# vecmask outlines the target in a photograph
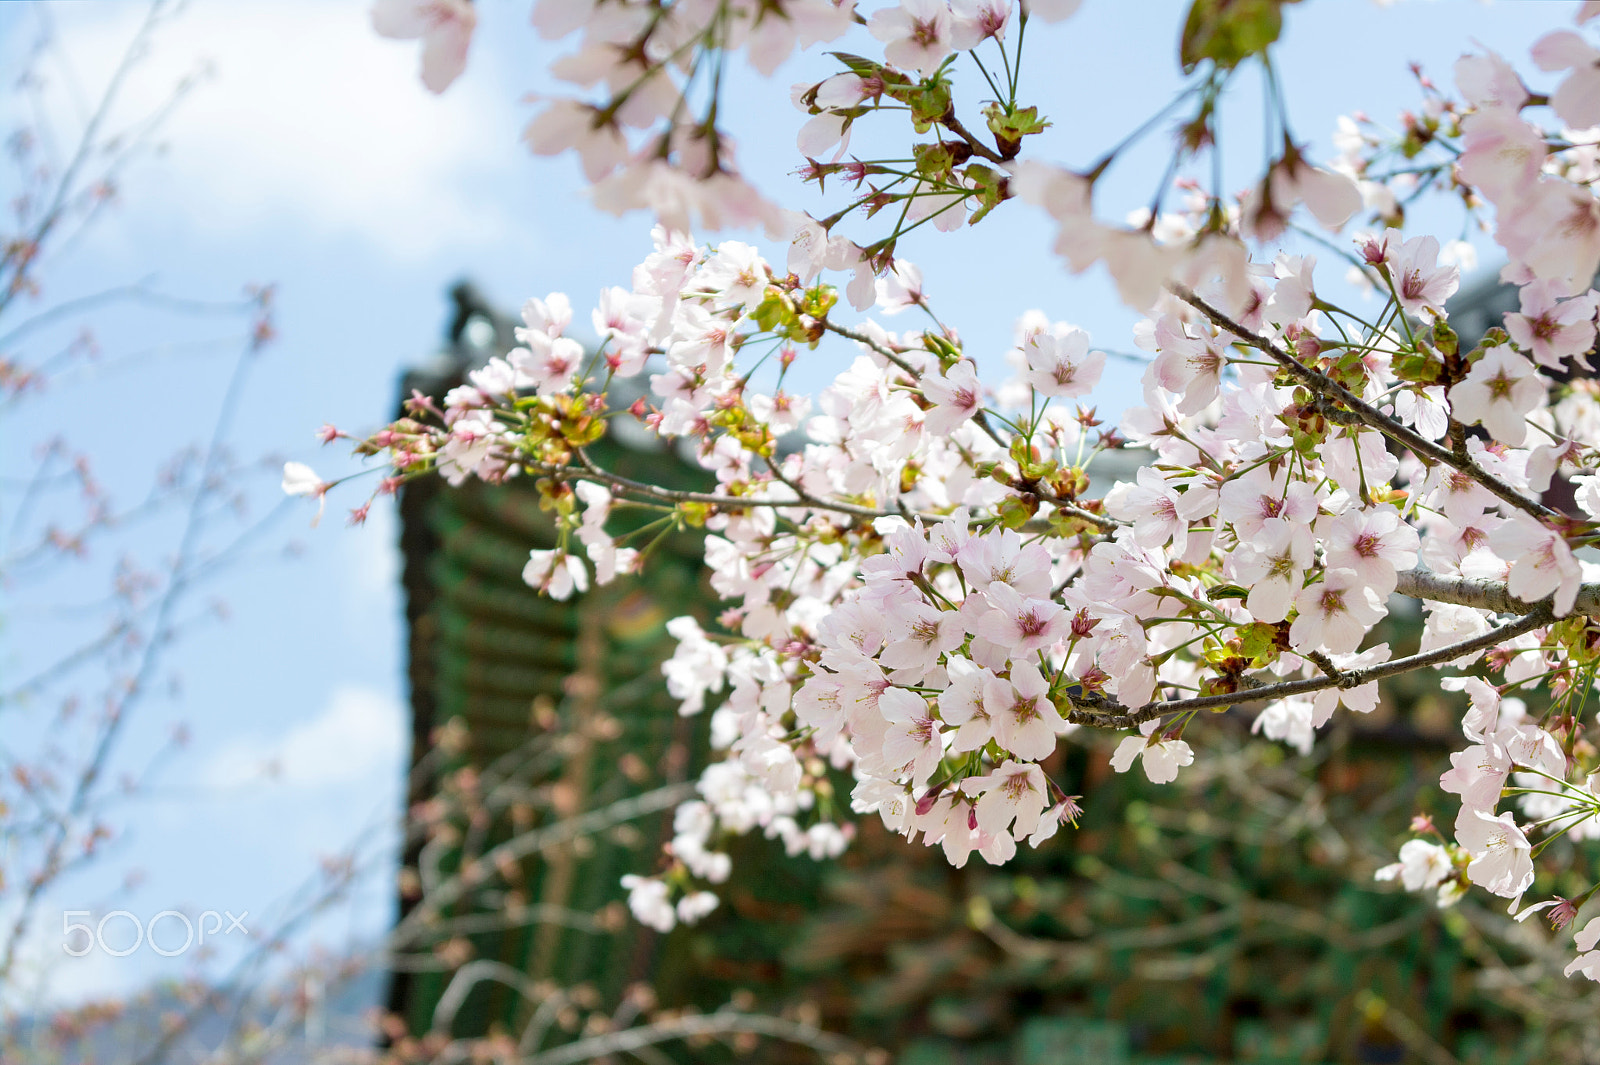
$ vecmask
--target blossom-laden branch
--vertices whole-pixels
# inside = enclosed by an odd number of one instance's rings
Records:
[[[1295,379],[1319,395],[1331,397],[1360,421],[1407,448],[1425,460],[1454,468],[1472,478],[1501,500],[1541,520],[1560,518],[1557,513],[1484,469],[1465,455],[1444,448],[1371,406],[1333,378],[1308,367],[1271,340],[1241,325],[1183,286],[1173,285],[1173,292],[1186,303],[1198,310],[1216,327],[1236,337],[1243,343],[1268,355]]]
[[[1258,678],[1249,678],[1249,686],[1240,692],[1152,702],[1133,710],[1107,699],[1066,696],[1072,708],[1067,717],[1069,723],[1116,729],[1134,728],[1146,722],[1200,710],[1220,711],[1233,706],[1311,694],[1332,689],[1355,689],[1386,678],[1475,657],[1514,638],[1550,624],[1553,619],[1548,605],[1538,605],[1525,615],[1478,636],[1454,644],[1364,668],[1338,671],[1335,675],[1265,684]]]
[[[694,915],[703,886],[727,878],[727,827],[761,820],[821,857],[844,845],[832,790],[809,767],[848,767],[852,810],[943,850],[951,863],[1008,861],[1022,841],[1040,845],[1079,811],[1041,766],[1078,724],[1129,729],[1110,762],[1167,783],[1195,759],[1185,736],[1202,711],[1260,703],[1254,728],[1304,751],[1338,710],[1372,711],[1381,678],[1488,657],[1486,677],[1445,679],[1472,699],[1462,729],[1472,745],[1440,783],[1464,798],[1454,844],[1417,841],[1401,857],[1406,886],[1477,885],[1511,898],[1533,883],[1533,853],[1561,834],[1600,835],[1600,800],[1585,781],[1600,761],[1577,737],[1600,656],[1600,593],[1577,554],[1600,530],[1600,390],[1566,372],[1596,344],[1600,205],[1591,147],[1523,117],[1546,103],[1571,130],[1600,123],[1599,50],[1568,30],[1541,39],[1533,60],[1565,80],[1536,96],[1500,55],[1468,55],[1456,66],[1457,99],[1427,82],[1428,107],[1397,136],[1352,120],[1329,167],[1313,165],[1279,105],[1265,119],[1273,156],[1241,203],[1220,187],[1220,121],[1232,76],[1257,63],[1280,101],[1276,6],[1197,5],[1182,34],[1185,90],[1080,174],[1025,157],[1023,148],[1049,121],[1019,98],[1024,13],[1010,4],[900,0],[867,19],[882,56],[834,54],[840,72],[796,92],[806,176],[848,200],[826,219],[778,211],[734,172],[717,106],[722,58],[742,50],[763,70],[804,41],[828,41],[848,31],[853,5],[786,0],[771,4],[652,7],[623,48],[599,23],[537,9],[546,31],[572,30],[612,59],[576,64],[602,98],[551,103],[528,131],[535,152],[577,151],[603,205],[652,208],[663,227],[629,289],[609,289],[591,316],[601,348],[588,356],[565,333],[573,312],[564,295],[528,301],[516,348],[426,410],[434,424],[397,424],[362,447],[388,453],[399,477],[435,470],[453,482],[534,472],[557,523],[557,546],[532,552],[524,579],[560,597],[637,567],[659,525],[704,524],[711,587],[729,602],[716,634],[680,617],[666,682],[687,715],[716,695],[737,729],[678,824],[670,875],[629,879],[634,914],[662,929]],[[1151,354],[1141,399],[1111,428],[1086,405],[1107,362],[1082,330],[1033,311],[1017,322],[1008,380],[990,389],[899,248],[915,231],[982,222],[1013,200],[1042,209],[1060,226],[1056,249],[1075,273],[1102,263],[1141,322],[1135,342]],[[1447,323],[1461,274],[1435,238],[1400,232],[1415,197],[1446,186],[1506,252],[1521,306],[1467,352]],[[617,478],[589,462],[585,449],[606,432],[605,394],[650,368],[649,393],[629,410],[663,440],[690,443],[718,490],[678,494]],[[1354,262],[1383,298],[1377,313],[1344,307],[1315,277],[1316,258],[1278,253],[1301,208],[1335,234],[1363,209],[1382,231],[1359,236]],[[1095,217],[1093,189],[1131,146],[1175,122],[1177,135],[1143,218],[1116,225]],[[813,402],[785,391],[791,365],[832,335],[859,344],[854,361]],[[686,235],[691,215],[708,226],[756,221],[792,236],[783,269],[738,240],[703,249]],[[1398,659],[1369,639],[1397,592],[1427,603],[1421,651]],[[911,145],[881,159],[845,159],[855,123],[909,121]],[[616,540],[608,529],[615,492],[671,510],[657,525]],[[1130,443],[1153,461],[1097,495],[1092,470]],[[926,314],[933,327],[896,334],[875,320],[844,323],[841,296],[858,312]],[[1527,827],[1498,807],[1512,773],[1545,781],[1521,790]],[[841,233],[846,216],[891,220],[888,234],[859,244]],[[1556,475],[1571,481],[1581,518],[1540,502]],[[1600,923],[1577,939],[1580,969],[1600,979]],[[980,81],[986,132],[960,116],[966,77]],[[1536,722],[1512,693],[1543,686],[1552,708]],[[775,520],[788,509],[848,515],[853,523]],[[1065,17],[1074,5],[1036,2],[1029,18]],[[804,446],[781,455],[777,440],[805,427]],[[731,795],[761,794],[761,813]]]

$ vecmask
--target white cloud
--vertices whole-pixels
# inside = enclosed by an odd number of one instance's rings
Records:
[[[371,28],[365,3],[295,0],[211,0],[194,6],[158,32],[148,60],[128,83],[125,112],[130,116],[147,111],[182,77],[203,63],[213,70],[166,126],[162,139],[171,149],[158,167],[146,168],[154,187],[135,190],[147,207],[157,198],[176,224],[228,234],[306,225],[327,234],[353,235],[392,255],[415,258],[444,248],[470,246],[503,236],[508,222],[481,186],[526,159],[516,142],[515,92],[500,84],[491,52],[479,46],[467,74],[443,96],[433,96],[419,84],[417,44],[379,38]],[[132,34],[143,5],[61,5],[58,21],[65,52],[81,71],[108,71]],[[96,79],[89,78],[84,90],[98,91]]]
[[[282,736],[267,738],[244,737],[232,740],[201,769],[201,780],[206,789],[229,791],[268,780],[279,781],[301,792],[357,783],[398,780],[405,743],[405,711],[391,696],[370,688],[346,685],[336,688],[320,715],[291,727]]]

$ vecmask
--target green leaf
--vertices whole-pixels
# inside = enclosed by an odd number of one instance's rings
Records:
[[[1282,28],[1281,6],[1287,0],[1194,0],[1188,15],[1180,44],[1180,59],[1185,73],[1191,73],[1203,61],[1209,59],[1220,69],[1231,69],[1250,56],[1263,52],[1278,39]]]

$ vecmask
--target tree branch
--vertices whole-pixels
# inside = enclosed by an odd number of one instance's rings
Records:
[[[1467,655],[1473,655],[1554,621],[1549,605],[1541,603],[1531,608],[1526,615],[1479,636],[1440,648],[1358,670],[1343,671],[1336,675],[1267,684],[1240,692],[1152,702],[1133,710],[1107,696],[1069,696],[1072,706],[1066,717],[1070,723],[1100,728],[1127,729],[1172,714],[1204,709],[1219,711],[1228,707],[1310,693],[1333,688],[1350,689],[1391,676],[1441,665]]]
[[[1213,325],[1239,338],[1241,342],[1266,354],[1315,393],[1335,399],[1365,424],[1406,447],[1426,461],[1446,465],[1469,476],[1501,500],[1543,522],[1562,517],[1557,512],[1523,495],[1510,485],[1482,468],[1465,455],[1457,455],[1393,420],[1324,374],[1308,367],[1269,339],[1253,332],[1222,313],[1182,284],[1171,283],[1168,288],[1179,298],[1202,313]]]
[[[1420,569],[1398,573],[1396,591],[1411,598],[1471,607],[1506,614],[1525,615],[1552,604],[1549,598],[1536,603],[1528,603],[1511,595],[1505,583],[1473,578],[1444,576]],[[1585,584],[1580,586],[1572,614],[1600,617],[1600,584]]]

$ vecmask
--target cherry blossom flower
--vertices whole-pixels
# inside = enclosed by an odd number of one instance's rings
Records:
[[[1440,787],[1447,792],[1461,796],[1463,808],[1489,812],[1494,810],[1512,764],[1508,753],[1500,744],[1491,742],[1471,746],[1462,751],[1453,752],[1450,757],[1452,767],[1440,777]]]
[[[403,39],[421,38],[423,43],[421,72],[424,85],[433,93],[442,93],[464,70],[477,16],[472,0],[377,0],[370,11],[374,29],[382,36]]]
[[[1449,390],[1448,396],[1455,417],[1466,424],[1481,424],[1496,438],[1516,447],[1526,439],[1527,415],[1546,400],[1547,386],[1529,360],[1503,344],[1489,348],[1478,362],[1474,363],[1464,380]]]
[[[1564,969],[1564,975],[1569,977],[1576,972],[1581,972],[1591,980],[1600,981],[1600,950],[1595,949],[1596,943],[1600,941],[1600,917],[1590,919],[1583,929],[1575,933],[1574,940],[1579,956]]]
[[[1141,736],[1126,737],[1121,741],[1111,757],[1110,763],[1116,772],[1128,772],[1136,758],[1141,759],[1145,774],[1152,783],[1163,784],[1175,780],[1179,769],[1193,763],[1194,757],[1192,749],[1184,740],[1164,738],[1152,741],[1160,723],[1149,720],[1140,726]]]
[[[958,727],[949,749],[953,755],[980,749],[994,737],[993,723],[983,703],[984,690],[989,683],[996,680],[993,673],[962,656],[952,654],[946,662],[950,684],[937,698],[940,716],[944,722]]]
[[[951,0],[953,19],[951,34],[952,46],[959,51],[969,51],[986,39],[1003,40],[1011,11],[1011,0]]]
[[[1525,268],[1534,278],[1561,282],[1564,291],[1571,292],[1589,285],[1600,262],[1600,202],[1589,189],[1576,187],[1568,181],[1543,177],[1498,214],[1496,238],[1520,267]]]
[[[961,361],[949,367],[941,377],[925,376],[921,381],[923,393],[935,406],[925,414],[924,424],[926,431],[938,435],[947,435],[979,411],[982,403],[982,388],[972,363]]]
[[[629,892],[628,905],[635,918],[642,923],[663,933],[671,931],[677,922],[677,913],[670,900],[668,885],[663,881],[631,874],[622,876],[621,886]]]
[[[1397,508],[1388,504],[1353,511],[1319,521],[1317,532],[1324,539],[1327,564],[1330,568],[1350,569],[1381,599],[1386,599],[1395,589],[1398,571],[1411,569],[1416,565],[1420,542],[1416,531],[1406,523]]]
[[[1086,395],[1093,390],[1104,370],[1106,355],[1102,352],[1088,350],[1089,338],[1082,330],[1071,328],[1062,337],[1042,332],[1029,338],[1024,347],[1028,371],[1026,379],[1040,395],[1052,397],[1074,397]]]
[[[1033,760],[1045,758],[1055,749],[1057,735],[1065,730],[1066,724],[1048,697],[1048,685],[1037,667],[1026,661],[1013,662],[1009,679],[992,678],[985,683],[983,694],[983,708],[989,717],[996,741],[1019,758]]]
[[[1048,792],[1044,774],[1038,765],[1008,759],[986,775],[968,777],[962,781],[961,790],[966,794],[979,796],[974,806],[978,828],[981,832],[994,835],[1010,832],[1016,840],[1034,834],[1048,800]]]
[[[1490,546],[1504,558],[1513,559],[1506,587],[1511,594],[1529,603],[1553,594],[1555,612],[1558,617],[1571,613],[1582,578],[1581,568],[1562,535],[1519,512],[1489,535]]]
[[[1246,196],[1241,210],[1246,234],[1260,241],[1276,240],[1283,233],[1293,207],[1302,201],[1321,224],[1331,230],[1340,229],[1361,206],[1361,196],[1354,182],[1345,175],[1311,166],[1297,150],[1292,151],[1273,163],[1264,181]]]
[[[1536,65],[1544,71],[1572,70],[1550,97],[1550,103],[1564,122],[1575,128],[1584,128],[1600,124],[1600,52],[1575,32],[1568,30],[1557,30],[1542,37],[1532,45],[1531,55]]]
[[[1479,110],[1520,109],[1528,98],[1527,90],[1513,68],[1497,53],[1489,52],[1483,55],[1466,55],[1457,60],[1454,70],[1457,85],[1465,99]]]
[[[1510,813],[1492,816],[1480,810],[1464,808],[1456,827],[1457,842],[1473,857],[1465,871],[1474,883],[1497,895],[1508,898],[1520,896],[1532,884],[1535,875],[1530,854],[1530,844]]]
[[[1255,537],[1242,543],[1229,560],[1236,578],[1250,589],[1246,604],[1252,616],[1261,621],[1276,622],[1286,619],[1289,609],[1304,583],[1304,575],[1314,559],[1314,543],[1310,527],[1276,518],[1269,518]]]
[[[925,783],[932,774],[943,754],[941,734],[924,698],[904,689],[892,687],[883,692],[878,701],[879,710],[889,724],[883,740],[883,756],[891,767],[910,766],[913,785]]]
[[[1413,838],[1402,845],[1399,852],[1399,862],[1378,869],[1373,876],[1376,881],[1389,881],[1399,878],[1407,891],[1416,892],[1436,887],[1454,872],[1448,850],[1444,846]]]
[[[955,47],[952,40],[953,22],[950,10],[943,0],[900,0],[898,7],[884,8],[874,12],[868,22],[868,28],[874,37],[885,43],[884,55],[889,62],[903,68],[915,70],[924,75],[933,74]]]
[[[960,612],[939,610],[919,601],[906,609],[895,613],[890,619],[890,631],[894,634],[879,656],[880,663],[892,669],[907,671],[918,681],[934,668],[941,656],[959,648],[967,635]]]
[[[1463,151],[1457,162],[1457,169],[1462,179],[1492,201],[1508,200],[1537,179],[1546,153],[1542,136],[1537,129],[1521,119],[1514,111],[1491,109],[1467,116],[1462,122]]]
[[[1401,305],[1408,314],[1421,315],[1425,310],[1436,316],[1444,316],[1444,304],[1459,286],[1459,268],[1438,265],[1439,243],[1433,236],[1421,236],[1405,241],[1391,263],[1392,278]]]
[[[574,591],[583,592],[588,589],[588,571],[577,557],[558,550],[533,549],[522,573],[523,582],[558,600],[570,598]]]
[[[1181,495],[1154,469],[1142,466],[1136,473],[1134,482],[1121,482],[1108,492],[1104,501],[1108,513],[1121,520],[1131,522],[1134,541],[1142,547],[1151,549],[1163,547],[1170,543],[1174,554],[1182,556],[1187,544],[1190,521],[1203,517],[1215,509],[1215,498],[1203,490],[1193,489]]]
[[[1191,337],[1180,319],[1169,315],[1158,320],[1154,334],[1155,348],[1159,354],[1147,372],[1147,380],[1180,397],[1177,406],[1181,414],[1193,414],[1202,410],[1217,398],[1220,387],[1221,373],[1227,362],[1227,349],[1233,338],[1228,335]]]
[[[302,463],[290,461],[284,464],[281,488],[284,493],[291,496],[307,496],[318,500],[318,510],[312,521],[313,528],[319,523],[326,507],[326,494],[331,484],[322,480],[313,469]]]
[[[1297,616],[1290,629],[1290,645],[1301,652],[1322,649],[1335,655],[1354,652],[1364,636],[1387,612],[1370,588],[1354,569],[1332,569],[1325,572],[1321,582],[1307,587],[1296,596]]]
[[[1586,354],[1594,345],[1596,336],[1596,293],[1591,289],[1581,297],[1560,301],[1556,298],[1563,293],[1561,282],[1544,281],[1524,285],[1520,292],[1520,313],[1512,312],[1505,315],[1505,327],[1513,342],[1541,365],[1560,370],[1564,359]]]

